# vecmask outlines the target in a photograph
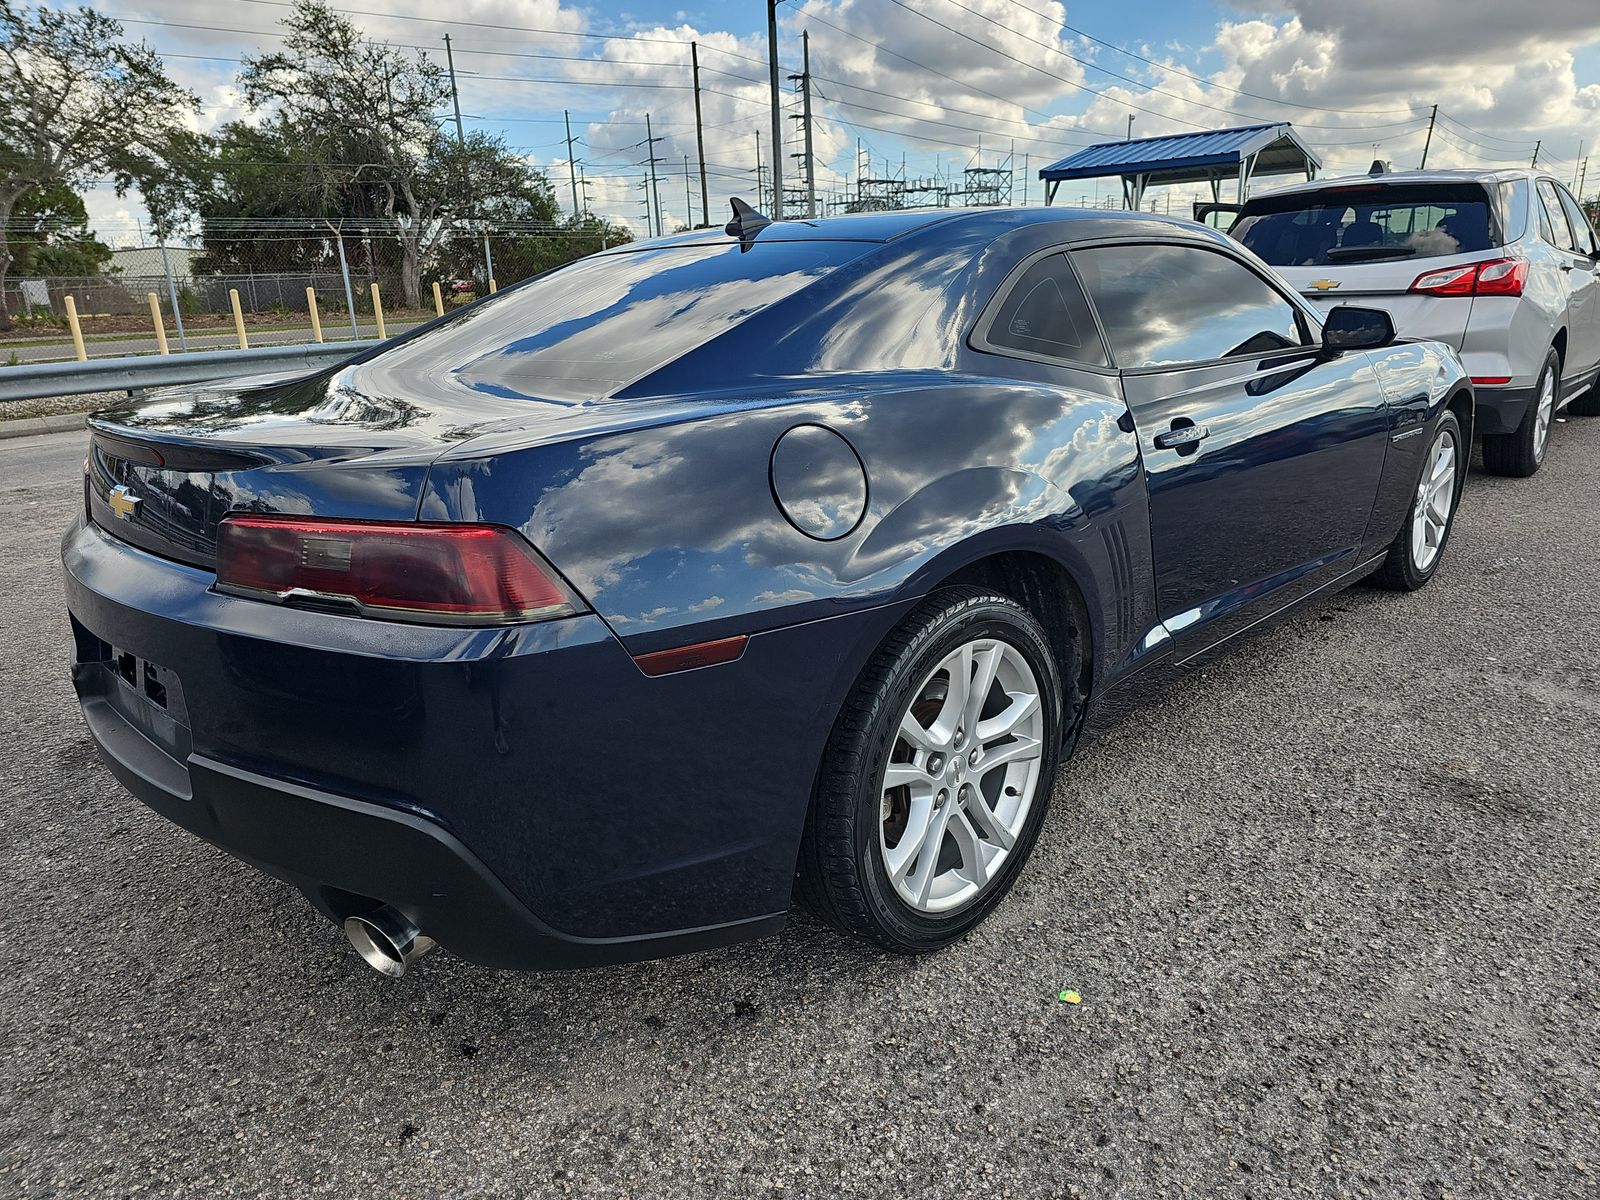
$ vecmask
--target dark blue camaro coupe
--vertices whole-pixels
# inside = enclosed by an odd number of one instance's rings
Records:
[[[1368,577],[1399,590],[1426,584],[1447,542],[1472,436],[1473,394],[1454,356],[1435,343],[1397,344],[1385,313],[1345,307],[1324,320],[1247,251],[1203,227],[1131,213],[1012,209],[883,214],[772,224],[739,204],[728,227],[621,248],[558,268],[318,376],[174,392],[92,420],[83,513],[63,542],[78,691],[92,735],[120,781],[163,816],[301,889],[375,967],[396,975],[435,942],[482,964],[520,968],[582,965],[675,953],[777,930],[796,891],[828,922],[897,952],[930,951],[962,935],[1001,899],[1035,842],[1053,782],[1094,702],[1219,645],[1314,593]]]

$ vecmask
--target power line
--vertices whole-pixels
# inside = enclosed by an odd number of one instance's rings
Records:
[[[994,45],[982,41],[906,3],[902,0],[889,0],[889,2],[967,41],[980,48],[999,55],[1028,69],[1047,76],[1059,84],[1089,93],[1114,104],[1185,125],[1198,129],[1208,128],[1201,124],[1107,96],[1106,94],[1087,85],[1060,78],[1045,67],[1032,63]],[[1009,28],[960,4],[955,0],[947,0],[964,10],[975,14],[1005,30],[1030,41],[1036,41]],[[1070,59],[1074,57],[1059,49],[1057,52]],[[1213,108],[1214,106],[1202,105],[1202,107]],[[1146,87],[1148,91],[1158,90]],[[1134,81],[1136,86],[1142,86]]]
[[[1509,143],[1513,146],[1519,148],[1525,147],[1530,148],[1535,144],[1535,139],[1511,139],[1476,129],[1462,122],[1441,109],[1440,117],[1463,130],[1496,141]]]
[[[1003,96],[972,84],[840,26],[815,13],[807,13],[807,21],[813,20],[841,34],[865,45],[953,83],[965,89],[1018,108],[1047,121],[1052,121],[1058,118],[1015,100]],[[1057,127],[1098,137],[1114,137],[1118,135],[1076,125]]]
[[[461,47],[457,45],[453,50],[458,54],[610,65],[660,67],[687,67],[687,62],[665,62],[652,60],[610,59],[574,55]],[[216,33],[233,33],[242,35],[282,39],[287,35],[274,30],[245,29],[162,20],[117,16],[115,20],[124,23]],[[425,52],[437,51],[437,47],[424,44],[385,41],[384,46]],[[189,56],[172,53],[170,57],[195,57],[209,60],[243,63],[242,59],[217,56]],[[687,46],[687,42],[675,44]]]

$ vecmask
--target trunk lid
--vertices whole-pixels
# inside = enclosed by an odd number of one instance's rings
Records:
[[[1420,275],[1501,257],[1507,214],[1497,191],[1478,179],[1379,175],[1278,191],[1249,199],[1230,234],[1274,268],[1324,314],[1341,303],[1386,308],[1403,337],[1441,341],[1460,350],[1470,320],[1473,298],[1414,295],[1409,290]]]
[[[205,568],[214,566],[217,525],[231,511],[375,520],[417,520],[430,466],[442,455],[566,440],[604,431],[673,421],[759,400],[748,396],[640,397],[584,403],[541,396],[539,380],[521,380],[522,390],[492,392],[463,385],[456,373],[411,382],[382,359],[308,377],[271,378],[157,392],[146,402],[96,414],[91,420],[85,503],[89,519],[113,536],[158,555]]]
[[[365,394],[326,374],[308,378],[269,378],[156,393],[148,403],[100,413],[91,419],[84,503],[90,519],[110,534],[150,552],[198,566],[214,565],[217,523],[230,511],[333,516],[362,519],[414,520],[430,462],[447,446],[459,416],[404,400]]]

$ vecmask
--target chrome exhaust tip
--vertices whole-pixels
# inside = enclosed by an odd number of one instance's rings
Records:
[[[348,917],[343,923],[343,929],[350,944],[367,964],[384,975],[397,978],[405,975],[410,966],[436,947],[436,942],[425,934],[401,912],[389,905],[371,912]]]

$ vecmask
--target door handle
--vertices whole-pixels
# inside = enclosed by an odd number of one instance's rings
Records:
[[[1163,449],[1176,449],[1180,451],[1197,449],[1197,443],[1209,436],[1208,426],[1187,424],[1175,426],[1167,431],[1155,435],[1153,441],[1156,448]]]
[[[1575,264],[1569,263],[1559,263],[1559,269],[1564,272],[1570,272],[1577,269]]]

